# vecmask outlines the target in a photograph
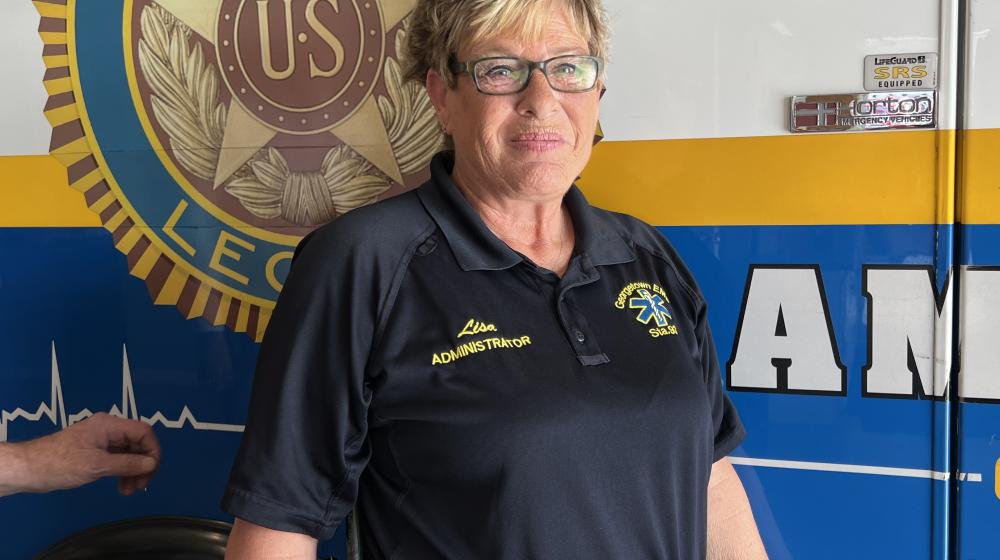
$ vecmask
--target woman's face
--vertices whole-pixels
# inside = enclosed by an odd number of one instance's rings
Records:
[[[480,186],[500,191],[495,194],[527,200],[544,200],[562,196],[582,170],[590,156],[599,110],[600,85],[589,92],[568,93],[552,90],[541,71],[533,71],[529,84],[523,92],[507,95],[486,95],[478,92],[470,75],[459,75],[455,89],[448,88],[440,78],[428,78],[428,88],[442,122],[453,137],[456,154],[454,178],[465,187]],[[536,40],[526,41],[513,32],[500,34],[481,43],[464,47],[457,57],[459,61],[469,61],[492,56],[508,56],[539,61],[566,54],[589,54],[588,42],[572,26],[561,3],[554,3],[541,36]]]

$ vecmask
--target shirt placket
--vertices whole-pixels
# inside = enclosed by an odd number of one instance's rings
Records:
[[[601,348],[597,334],[576,302],[574,289],[597,281],[601,276],[585,254],[578,255],[572,259],[566,273],[558,285],[556,293],[556,308],[560,323],[581,364],[585,366],[601,365],[610,361]]]

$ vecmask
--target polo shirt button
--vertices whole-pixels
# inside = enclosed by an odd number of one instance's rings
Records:
[[[584,342],[586,338],[584,334],[581,330],[576,330],[574,334],[576,338],[576,339],[579,343],[583,343]]]

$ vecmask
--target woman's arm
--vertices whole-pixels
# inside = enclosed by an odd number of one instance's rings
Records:
[[[742,483],[729,460],[724,458],[713,464],[708,490],[708,535],[707,558],[711,560],[751,560],[766,559],[767,555],[762,542]]]
[[[237,518],[229,537],[225,556],[226,560],[315,560],[317,556],[317,540],[312,537],[298,533],[273,530]]]

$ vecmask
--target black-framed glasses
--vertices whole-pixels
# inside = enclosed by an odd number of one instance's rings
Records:
[[[453,73],[469,73],[478,91],[488,95],[504,95],[518,93],[526,89],[536,68],[542,71],[553,90],[564,92],[577,93],[592,90],[597,84],[603,62],[600,57],[585,55],[563,55],[540,61],[533,61],[512,57],[490,57],[464,62],[452,62],[449,67]]]

